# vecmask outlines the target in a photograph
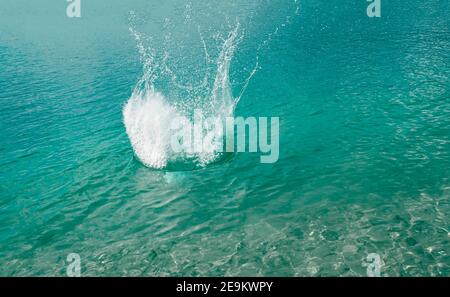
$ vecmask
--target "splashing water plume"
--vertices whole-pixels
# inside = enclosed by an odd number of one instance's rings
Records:
[[[214,56],[210,53],[211,47],[205,40],[199,26],[197,26],[205,60],[204,76],[200,83],[194,84],[186,83],[184,79],[181,84],[178,74],[181,62],[170,63],[171,53],[167,46],[163,50],[157,51],[153,48],[143,45],[149,39],[135,28],[136,14],[131,11],[130,16],[131,24],[129,30],[136,42],[143,68],[143,74],[137,84],[130,98],[123,108],[123,116],[125,127],[134,151],[139,160],[146,166],[157,169],[163,169],[174,168],[178,170],[185,168],[191,169],[205,166],[221,159],[223,148],[220,141],[224,139],[224,132],[212,127],[202,127],[203,133],[214,134],[215,143],[219,143],[214,150],[205,152],[195,152],[189,147],[185,147],[179,152],[174,152],[171,148],[171,139],[175,131],[170,129],[173,119],[183,117],[189,119],[188,128],[194,128],[193,118],[194,110],[200,110],[206,118],[221,121],[233,115],[236,106],[246,89],[251,79],[258,69],[258,53],[268,42],[272,37],[273,33],[258,47],[255,64],[243,82],[237,97],[233,97],[230,81],[230,68],[237,46],[242,40],[244,33],[238,21],[230,27],[229,31],[225,36],[216,32],[213,39],[217,41]],[[166,86],[171,87],[165,92],[156,87],[158,81],[164,81]],[[164,35],[164,44],[171,42],[171,33]],[[185,17],[185,22],[192,22],[190,14]],[[166,18],[166,25],[170,22]],[[299,11],[297,7],[295,14]]]

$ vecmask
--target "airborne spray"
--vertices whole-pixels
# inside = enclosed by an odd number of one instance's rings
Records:
[[[209,28],[202,30],[202,25],[196,24],[191,3],[186,5],[182,21],[182,28],[191,28],[185,51],[178,39],[180,34],[171,20],[165,19],[163,23],[163,34],[155,35],[145,35],[137,30],[138,17],[135,12],[130,13],[130,32],[136,42],[143,68],[143,74],[123,110],[124,122],[131,144],[136,155],[143,164],[149,167],[160,169],[170,167],[196,168],[205,166],[221,159],[224,155],[223,141],[225,134],[223,129],[216,129],[216,125],[205,125],[200,128],[195,125],[195,110],[201,110],[201,114],[211,122],[223,122],[234,115],[234,111],[259,66],[258,61],[259,54],[270,42],[280,28],[288,24],[291,18],[299,13],[299,3],[295,0],[290,8],[291,13],[256,47],[250,67],[246,67],[246,75],[236,92],[237,96],[233,96],[230,74],[231,63],[246,33],[238,17],[231,21],[228,17],[215,29]],[[211,145],[208,149],[200,150],[204,143],[194,143],[202,137],[192,137],[186,146],[179,142],[175,150],[172,148],[175,130],[171,128],[175,118],[182,118],[185,128],[199,134],[208,135]],[[201,54],[189,60],[189,53],[201,49]],[[258,15],[252,15],[245,20],[248,26]],[[155,40],[162,35],[162,41]],[[254,5],[260,5],[260,1],[256,1]],[[161,48],[156,48],[154,44],[159,44]],[[259,11],[254,8],[250,11]],[[194,44],[192,40],[199,41]]]

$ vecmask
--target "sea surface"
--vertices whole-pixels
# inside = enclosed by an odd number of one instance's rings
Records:
[[[82,276],[367,276],[367,255],[379,255],[381,276],[450,276],[450,2],[446,0],[382,1],[381,18],[368,18],[366,0],[338,1],[301,0],[193,1],[179,0],[81,1],[81,19],[66,16],[67,1],[1,0],[0,5],[0,276],[66,276],[69,253],[80,255]],[[164,145],[153,146],[139,135],[144,130],[158,139],[167,139],[173,109],[189,115],[196,108],[211,116],[279,117],[279,160],[270,164],[260,163],[260,153],[235,153],[225,157],[207,156],[171,157]],[[158,97],[165,103],[152,105]]]

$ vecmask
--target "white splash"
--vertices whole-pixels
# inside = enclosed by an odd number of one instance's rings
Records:
[[[172,32],[168,32],[164,37],[162,49],[158,50],[143,45],[145,41],[153,42],[153,38],[148,38],[136,30],[134,23],[136,16],[134,12],[130,13],[130,32],[134,36],[143,66],[143,74],[136,86],[130,98],[123,108],[123,118],[126,130],[136,156],[146,166],[159,169],[166,168],[172,164],[189,163],[196,167],[203,167],[219,159],[222,154],[222,148],[217,147],[217,151],[207,152],[194,152],[189,147],[175,153],[171,148],[171,138],[174,132],[170,128],[173,118],[184,117],[192,121],[186,125],[193,127],[193,116],[194,110],[201,109],[203,115],[207,118],[222,120],[233,115],[236,106],[246,89],[251,79],[259,67],[258,62],[259,52],[267,48],[272,38],[277,35],[280,28],[286,27],[291,21],[291,17],[299,15],[300,1],[294,0],[292,4],[294,9],[294,13],[288,14],[283,22],[277,26],[257,48],[255,54],[255,65],[243,83],[237,97],[233,97],[230,81],[230,67],[236,49],[243,36],[243,32],[239,27],[239,21],[225,37],[218,32],[214,33],[213,41],[221,40],[221,44],[214,46],[206,43],[199,26],[197,27],[203,48],[205,64],[197,68],[193,74],[202,74],[200,68],[205,70],[203,80],[196,84],[179,79],[177,71],[184,66],[175,59],[170,65],[170,50],[165,46],[172,41]],[[185,7],[184,26],[196,25],[191,15],[192,8],[190,3]],[[159,80],[167,82],[173,88],[168,91],[156,90],[155,82]],[[223,138],[223,131],[202,131],[206,134],[215,133],[214,139]],[[213,47],[217,54],[208,52],[208,46]],[[170,20],[166,18],[164,22],[165,26],[170,27]]]
[[[176,153],[171,149],[171,138],[174,131],[170,129],[173,119],[182,117],[191,118],[194,108],[198,108],[198,102],[187,100],[177,104],[176,100],[169,100],[161,93],[155,90],[153,82],[155,78],[155,69],[160,68],[163,73],[174,76],[169,67],[162,61],[160,65],[156,65],[152,54],[142,45],[142,36],[132,28],[129,29],[135,37],[144,67],[144,73],[137,85],[131,97],[123,108],[123,114],[125,127],[135,154],[143,164],[149,167],[160,169],[167,167],[169,163],[184,162],[194,162],[196,166],[203,167],[220,157],[222,149],[218,147],[217,151],[207,152],[195,152],[188,148]],[[230,33],[224,42],[215,64],[216,73],[213,85],[201,84],[198,88],[208,88],[205,93],[209,94],[209,98],[201,98],[203,114],[209,118],[216,118],[220,120],[232,115],[239,98],[233,98],[229,78],[230,65],[238,40],[239,25]],[[223,137],[223,131],[211,130],[205,133],[213,132],[217,134],[213,137],[218,139]],[[193,121],[187,125],[194,126]]]

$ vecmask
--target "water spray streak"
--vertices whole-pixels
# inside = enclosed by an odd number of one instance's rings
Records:
[[[169,63],[171,56],[167,45],[159,52],[153,47],[146,47],[144,43],[153,41],[137,30],[135,25],[136,13],[130,12],[130,33],[134,37],[143,67],[143,74],[137,83],[131,96],[123,109],[124,124],[134,151],[139,160],[145,165],[152,168],[161,169],[166,168],[171,164],[189,163],[193,168],[205,166],[219,159],[223,154],[221,148],[211,152],[195,152],[187,149],[180,152],[173,152],[170,147],[170,140],[173,132],[170,128],[171,122],[175,117],[185,117],[192,120],[189,125],[193,126],[193,116],[194,110],[200,109],[205,117],[222,121],[227,117],[231,117],[239,101],[244,94],[252,78],[255,74],[259,66],[258,57],[260,51],[267,46],[272,38],[278,31],[278,26],[258,47],[255,57],[256,61],[254,67],[249,73],[236,97],[233,96],[230,81],[230,69],[232,61],[239,44],[243,40],[244,32],[238,20],[227,34],[216,33],[214,38],[222,41],[218,48],[212,48],[204,38],[200,26],[196,27],[202,44],[204,59],[206,65],[203,78],[198,84],[186,83],[178,77],[176,70],[182,65],[174,65]],[[171,87],[170,94],[163,94],[162,90],[157,90],[155,84],[160,78],[170,82]],[[215,140],[224,138],[223,132],[205,127],[203,133],[214,133]],[[184,23],[193,23],[190,13],[187,12]],[[164,38],[165,44],[170,42],[171,37],[169,33]],[[285,26],[289,21],[290,15],[285,20],[280,26]],[[298,15],[298,5],[294,13]],[[214,56],[210,53],[214,51],[218,53]]]

